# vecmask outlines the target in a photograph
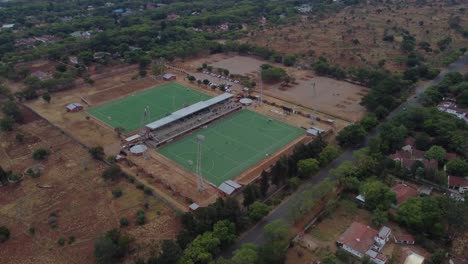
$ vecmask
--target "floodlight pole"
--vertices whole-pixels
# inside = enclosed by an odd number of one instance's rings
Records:
[[[259,76],[260,92],[260,106],[262,105],[263,101],[263,86],[262,73],[262,69],[260,66]]]
[[[202,175],[201,160],[202,162],[202,144],[205,140],[205,137],[202,135],[197,135],[197,143],[198,147],[197,158],[196,170],[197,178],[197,188],[199,192],[201,192],[205,190],[205,187]]]

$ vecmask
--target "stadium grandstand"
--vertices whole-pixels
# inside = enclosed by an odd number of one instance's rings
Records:
[[[189,132],[207,124],[215,120],[239,109],[241,109],[241,105],[230,100],[234,95],[225,92],[224,94],[217,96],[207,100],[196,103],[181,109],[165,117],[148,124],[145,126],[147,142],[146,143],[151,147],[157,147]]]

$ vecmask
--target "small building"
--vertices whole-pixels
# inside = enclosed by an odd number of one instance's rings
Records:
[[[403,253],[402,258],[404,258],[405,259],[403,263],[406,264],[423,264],[425,260],[426,259],[422,256],[416,253],[408,248],[403,248],[402,251]]]
[[[129,144],[134,143],[140,140],[141,138],[142,137],[138,134],[134,134],[136,135],[133,135],[129,137],[125,138],[125,143]]]
[[[2,29],[11,29],[15,27],[15,24],[3,24],[2,27]]]
[[[179,15],[175,14],[168,14],[167,17],[167,19],[172,20],[174,20],[180,17]]]
[[[252,104],[252,99],[246,98],[241,98],[239,102],[243,105],[247,106]]]
[[[338,247],[339,247],[353,255],[359,258],[361,258],[365,256],[369,256],[371,261],[378,264],[385,264],[387,261],[387,257],[380,252],[385,245],[389,240],[391,233],[390,228],[384,226],[378,231],[370,227],[363,224],[357,222],[353,222],[349,228],[342,234],[336,243]]]
[[[432,192],[433,188],[432,186],[424,185],[422,187],[421,185],[418,189],[419,194],[422,195],[429,196]]]
[[[456,191],[460,193],[465,193],[467,190],[468,192],[468,179],[463,177],[451,176],[449,174],[448,179],[448,188]]]
[[[406,244],[411,245],[415,244],[415,240],[413,236],[409,234],[402,234],[398,235],[394,235],[393,237],[396,244]]]
[[[168,81],[176,80],[176,75],[169,73],[165,73],[163,76],[163,80]]]
[[[189,205],[189,209],[192,211],[193,211],[197,210],[200,206],[196,203],[191,203],[193,204]]]
[[[78,112],[82,110],[83,110],[84,106],[79,103],[72,103],[66,106],[67,113],[68,112]]]
[[[391,188],[394,193],[395,191],[396,196],[397,204],[398,205],[404,202],[410,198],[413,197],[417,197],[418,195],[418,190],[406,184],[400,183],[398,183]]]
[[[221,191],[226,195],[230,195],[232,194],[242,187],[241,185],[231,180],[228,180],[224,182],[217,188]]]

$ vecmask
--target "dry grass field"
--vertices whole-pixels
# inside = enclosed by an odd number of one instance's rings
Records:
[[[124,181],[113,183],[105,183],[100,176],[106,165],[91,158],[86,149],[46,121],[26,111],[26,123],[16,128],[14,132],[0,134],[0,165],[5,169],[21,173],[31,167],[41,168],[41,175],[36,178],[26,175],[20,183],[0,187],[0,222],[11,230],[11,237],[7,242],[0,245],[0,263],[78,263],[93,263],[94,240],[106,231],[119,226],[120,217],[127,217],[130,221],[130,226],[123,229],[136,239],[132,246],[135,250],[131,258],[149,255],[152,244],[157,244],[159,240],[174,238],[180,227],[174,212],[154,197],[146,196],[133,185]],[[143,208],[146,201],[149,205],[146,210],[147,224],[136,227],[135,220],[136,211]],[[40,147],[49,150],[51,154],[46,160],[36,161],[32,159],[31,152]],[[113,198],[111,191],[119,187],[124,194],[119,198]],[[24,134],[24,140],[21,144],[15,138],[17,134]],[[67,241],[63,247],[56,242],[62,237]],[[54,229],[50,223],[54,217],[57,225]],[[74,237],[75,241],[69,245],[69,237]],[[34,235],[30,232],[34,228]]]
[[[449,5],[440,0],[420,6],[411,1],[404,1],[404,3],[394,4],[375,4],[363,6],[348,7],[337,13],[323,18],[312,17],[305,17],[299,22],[255,32],[250,36],[241,41],[267,47],[274,50],[291,54],[313,54],[317,57],[322,55],[330,61],[346,67],[366,65],[370,63],[375,65],[382,60],[386,61],[385,68],[392,70],[402,70],[402,54],[400,47],[403,29],[407,31],[416,38],[416,44],[422,41],[430,42],[433,52],[428,52],[418,49],[421,54],[428,58],[428,62],[435,66],[442,66],[442,61],[450,51],[467,45],[467,39],[457,32],[449,28],[449,17],[454,16],[460,16],[460,24],[464,29],[468,29],[468,15],[460,8],[466,8],[466,4]],[[442,52],[438,51],[437,42],[449,36],[452,40],[451,48]],[[382,41],[385,33],[395,35],[395,40],[391,42]]]

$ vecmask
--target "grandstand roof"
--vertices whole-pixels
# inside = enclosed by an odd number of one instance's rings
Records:
[[[147,128],[154,130],[175,121],[190,115],[194,113],[209,107],[223,101],[233,97],[233,95],[228,93],[224,93],[224,94],[217,96],[207,100],[196,103],[186,107],[174,112],[170,115],[151,123],[146,125]]]

